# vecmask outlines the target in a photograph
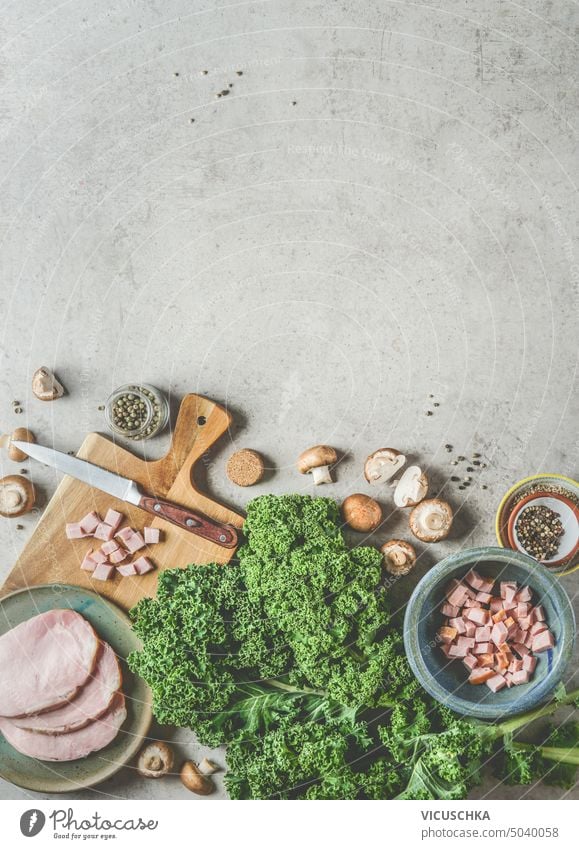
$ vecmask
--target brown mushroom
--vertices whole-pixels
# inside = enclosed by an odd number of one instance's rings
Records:
[[[232,482],[239,486],[245,487],[254,485],[261,480],[264,474],[265,466],[264,461],[259,453],[251,449],[243,449],[236,452],[229,457],[226,468],[226,474]]]
[[[0,515],[7,518],[14,518],[22,515],[30,511],[34,507],[35,499],[35,491],[31,482],[22,476],[16,475],[11,475],[0,479]]]
[[[180,772],[180,778],[183,785],[190,791],[198,795],[207,796],[214,792],[215,786],[211,778],[207,775],[203,775],[196,764],[192,761],[185,761]]]
[[[330,467],[337,462],[338,457],[336,451],[333,447],[325,445],[316,445],[308,449],[301,454],[297,461],[297,465],[298,471],[302,474],[306,474],[311,473],[315,485],[332,482],[330,471]]]
[[[24,462],[29,457],[26,453],[12,443],[16,441],[34,443],[36,440],[34,434],[26,428],[22,427],[16,429],[10,434],[6,434],[0,437],[0,446],[6,447],[9,458],[14,461],[20,463]]]
[[[394,502],[396,506],[402,508],[416,505],[425,498],[428,491],[428,480],[426,474],[417,466],[409,466],[404,472],[396,484],[394,495]]]
[[[385,484],[402,469],[406,461],[405,455],[395,449],[389,448],[381,448],[369,455],[365,462],[364,471],[366,479],[370,484],[375,485]]]
[[[450,531],[453,520],[453,511],[449,504],[445,501],[436,498],[424,500],[412,510],[409,520],[412,533],[419,539],[425,542],[437,542],[447,537]]]
[[[165,742],[159,741],[154,741],[146,744],[139,754],[137,765],[137,770],[140,775],[147,778],[161,778],[170,772],[174,763],[174,756],[173,751]]]
[[[416,562],[416,552],[413,546],[404,540],[392,539],[382,545],[380,549],[384,556],[385,569],[392,575],[399,576],[408,574],[412,569]]]
[[[375,530],[380,524],[382,520],[382,510],[379,504],[369,496],[360,493],[356,493],[347,497],[342,504],[342,516],[345,522],[354,530],[361,532],[369,532]]]
[[[34,394],[39,400],[46,401],[51,401],[63,396],[65,392],[64,388],[50,369],[46,367],[41,367],[35,371],[32,380],[32,390]]]

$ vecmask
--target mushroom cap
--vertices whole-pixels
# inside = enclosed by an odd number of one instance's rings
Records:
[[[202,774],[197,765],[192,761],[185,761],[181,769],[180,774],[181,781],[186,788],[192,792],[204,796],[209,795],[214,791],[215,786],[210,776]]]
[[[382,510],[380,506],[374,499],[367,495],[359,493],[355,493],[347,497],[342,504],[341,508],[343,520],[347,524],[354,530],[361,532],[367,532],[375,530],[380,524],[382,520]]]
[[[312,469],[323,466],[330,466],[337,462],[338,457],[336,451],[333,447],[325,445],[316,445],[307,449],[298,457],[297,464],[298,471],[302,474],[310,473]]]
[[[380,448],[368,456],[365,463],[364,470],[365,478],[370,484],[377,485],[388,482],[404,465],[406,461],[406,456],[394,448]]]
[[[0,515],[9,518],[15,518],[28,512],[33,508],[35,501],[35,492],[34,487],[31,482],[22,476],[16,475],[10,475],[0,479]]]
[[[396,506],[401,508],[413,506],[419,503],[425,498],[428,491],[428,479],[425,473],[417,466],[408,466],[397,483],[394,494],[394,502]]]
[[[264,460],[259,453],[251,449],[241,449],[230,456],[227,463],[226,469],[226,473],[229,479],[237,485],[244,487],[254,485],[262,479],[265,468]]]
[[[436,542],[448,537],[453,521],[453,511],[449,504],[445,501],[436,498],[424,500],[413,509],[409,517],[410,529],[417,538],[425,542]]]
[[[159,741],[154,741],[146,744],[139,754],[137,765],[137,770],[141,776],[149,778],[158,778],[162,777],[172,770],[174,762],[174,756],[173,751],[165,742]]]
[[[380,550],[384,555],[385,567],[388,572],[393,575],[399,576],[408,574],[412,569],[416,562],[416,552],[413,546],[404,540],[396,539],[391,539],[382,545]]]
[[[15,441],[34,443],[36,440],[34,434],[26,428],[22,427],[18,427],[12,432],[8,446],[8,454],[11,460],[21,463],[28,459],[28,455],[23,451],[12,444]]]
[[[32,380],[32,390],[34,394],[39,400],[46,401],[54,400],[63,396],[65,391],[63,386],[57,379],[53,372],[48,368],[43,366],[35,371]]]

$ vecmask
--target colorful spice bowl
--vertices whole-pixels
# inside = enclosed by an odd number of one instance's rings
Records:
[[[543,473],[524,478],[513,485],[505,494],[498,507],[495,522],[495,531],[499,545],[508,548],[513,548],[508,535],[509,520],[513,511],[527,497],[534,494],[550,494],[560,495],[570,500],[575,506],[579,506],[579,483],[571,478],[558,474]],[[577,552],[557,565],[549,564],[549,570],[554,574],[561,576],[570,574],[579,568],[579,562]]]
[[[567,664],[572,655],[576,630],[574,613],[568,596],[559,580],[545,567],[532,558],[518,552],[492,547],[465,550],[446,558],[430,570],[417,585],[407,605],[404,624],[405,651],[414,674],[427,692],[457,713],[490,721],[529,710],[546,700],[563,678]],[[530,587],[533,591],[535,603],[543,605],[549,628],[555,639],[555,646],[541,655],[531,679],[527,684],[502,689],[494,694],[485,684],[468,684],[468,671],[460,660],[448,661],[441,649],[437,633],[444,620],[439,608],[445,599],[446,587],[452,578],[461,579],[473,568],[481,575]]]

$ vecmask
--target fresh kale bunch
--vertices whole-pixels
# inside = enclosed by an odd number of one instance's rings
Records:
[[[506,780],[529,783],[544,775],[560,783],[574,780],[578,723],[553,731],[542,748],[513,741],[514,732],[535,717],[534,713],[495,727],[463,720],[431,699],[417,684],[405,659],[400,624],[392,620],[382,577],[380,552],[368,547],[348,548],[342,534],[337,506],[332,500],[298,495],[263,496],[250,503],[244,529],[247,540],[238,553],[238,562],[227,565],[211,564],[167,571],[160,575],[156,599],[144,599],[130,612],[143,648],[129,657],[129,665],[152,686],[155,716],[163,724],[192,727],[202,743],[212,746],[228,744],[226,786],[232,798],[415,799],[461,799],[480,779],[481,769],[490,759]],[[559,704],[534,712],[545,716]],[[569,703],[577,693],[559,699]]]

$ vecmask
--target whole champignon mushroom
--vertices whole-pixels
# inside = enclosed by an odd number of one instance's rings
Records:
[[[343,520],[354,530],[361,532],[369,532],[375,530],[380,524],[382,520],[382,510],[379,504],[369,496],[360,493],[356,493],[349,496],[345,499],[341,507]]]
[[[10,434],[6,434],[0,437],[0,446],[7,448],[7,452],[10,459],[16,462],[21,463],[28,459],[28,455],[13,444],[16,441],[34,443],[36,440],[34,434],[26,428],[22,427],[16,429]]]
[[[215,786],[211,778],[207,775],[203,775],[196,764],[192,761],[186,761],[181,768],[180,775],[181,781],[186,788],[192,792],[198,795],[206,796],[211,794],[214,790]]]
[[[385,484],[393,478],[403,467],[406,461],[405,455],[395,449],[389,448],[381,448],[369,455],[365,462],[364,471],[366,479],[370,484],[375,485]]]
[[[51,370],[46,367],[41,367],[35,371],[32,380],[32,390],[34,394],[39,400],[46,401],[51,401],[63,396],[65,391],[62,385]]]
[[[316,445],[305,450],[299,457],[297,461],[297,468],[301,474],[306,474],[311,473],[315,485],[326,483],[332,483],[332,479],[330,471],[330,467],[337,462],[338,457],[336,451],[333,447],[325,445]]]
[[[140,775],[147,778],[161,778],[170,772],[174,763],[174,756],[173,751],[165,742],[159,741],[154,741],[146,744],[139,755],[137,766],[137,770]]]
[[[426,474],[417,466],[409,466],[403,474],[396,484],[394,495],[394,502],[396,506],[402,508],[416,505],[425,498],[428,490],[428,480]]]
[[[0,515],[7,518],[15,518],[29,512],[34,507],[35,499],[35,492],[32,483],[22,476],[16,475],[11,475],[0,479]]]
[[[447,537],[450,531],[453,520],[453,510],[447,502],[439,499],[429,499],[423,501],[412,510],[409,520],[412,533],[420,540],[426,542],[437,542]]]
[[[413,546],[404,540],[392,539],[382,545],[380,549],[384,556],[385,569],[392,575],[399,576],[408,574],[413,568],[416,562],[416,552]]]

